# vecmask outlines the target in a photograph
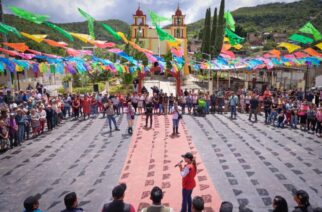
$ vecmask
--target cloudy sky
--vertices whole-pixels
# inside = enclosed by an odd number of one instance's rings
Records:
[[[50,16],[50,20],[54,22],[75,22],[84,20],[77,11],[77,7],[86,11],[98,20],[116,19],[120,19],[129,23],[132,23],[132,15],[134,14],[140,2],[142,10],[146,13],[149,9],[161,15],[169,17],[173,14],[176,9],[178,2],[178,0],[2,0],[6,14],[10,11],[6,8],[11,5],[15,6],[40,14],[45,14]],[[186,16],[186,22],[191,23],[204,17],[205,9],[208,7],[219,7],[220,0],[179,0],[180,4],[180,7]],[[226,0],[226,9],[233,10],[242,7],[275,2],[293,2],[296,0]]]

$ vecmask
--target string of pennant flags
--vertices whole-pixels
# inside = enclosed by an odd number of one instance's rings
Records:
[[[78,73],[82,74],[97,71],[109,71],[113,73],[133,73],[137,71],[143,71],[148,72],[155,62],[159,64],[161,71],[165,71],[166,67],[165,59],[156,55],[151,51],[140,46],[133,41],[129,41],[123,33],[115,31],[112,27],[102,23],[100,24],[115,40],[120,41],[145,55],[149,62],[148,66],[144,67],[140,62],[117,47],[116,43],[98,40],[95,40],[94,27],[95,19],[85,11],[79,8],[78,10],[88,23],[88,34],[69,32],[58,26],[48,21],[49,16],[35,14],[25,10],[15,7],[9,7],[13,14],[21,18],[36,24],[43,24],[55,30],[71,42],[77,39],[87,44],[90,44],[98,48],[107,49],[108,52],[115,54],[127,61],[126,65],[119,62],[114,63],[106,58],[96,58],[92,50],[78,50],[72,48],[65,42],[48,39],[46,34],[30,34],[25,32],[21,32],[14,27],[0,22],[0,33],[7,35],[11,34],[20,38],[24,37],[38,43],[42,42],[54,47],[60,48],[66,50],[67,57],[40,52],[29,48],[25,43],[1,43],[10,49],[0,47],[0,51],[14,58],[0,58],[0,72],[7,70],[13,73],[25,71],[29,70],[35,73],[56,73],[60,74],[69,73],[73,74]],[[322,54],[317,49],[322,50],[322,34],[309,22],[299,29],[299,33],[293,34],[287,39],[291,42],[283,42],[278,45],[277,48],[266,52],[259,56],[253,57],[236,57],[235,53],[230,49],[233,48],[237,51],[243,48],[242,43],[246,40],[235,33],[235,22],[231,13],[228,10],[225,14],[226,23],[224,43],[220,54],[217,58],[199,63],[192,61],[188,64],[195,70],[208,69],[220,71],[221,70],[228,70],[245,69],[249,70],[266,69],[271,69],[275,67],[285,66],[289,67],[296,66],[301,66],[306,64],[319,65],[322,60]],[[161,42],[166,40],[173,58],[171,62],[173,72],[179,72],[187,62],[182,48],[180,40],[175,38],[160,27],[160,22],[166,21],[170,18],[163,17],[149,10],[150,17]],[[318,43],[311,47],[307,47],[303,49],[301,45],[310,45],[313,43]],[[278,49],[286,49],[288,53],[284,54]],[[313,36],[311,37],[300,34],[301,33]],[[83,55],[87,55],[85,60]],[[35,62],[40,60],[44,62]]]

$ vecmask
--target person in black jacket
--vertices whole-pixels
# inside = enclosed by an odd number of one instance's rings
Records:
[[[265,97],[264,101],[264,105],[265,119],[265,124],[268,124],[269,122],[269,118],[271,111],[272,106],[272,102],[270,98],[271,97]]]
[[[145,126],[147,129],[148,125],[148,119],[150,119],[150,128],[152,128],[152,123],[153,123],[152,119],[153,109],[153,105],[151,100],[147,99],[146,102],[146,106],[145,104],[146,110],[145,109],[146,119],[146,124]]]
[[[124,202],[124,198],[126,189],[126,184],[123,183],[115,187],[114,188],[112,191],[113,201],[103,206],[102,212],[133,212],[135,211],[134,207],[130,204]]]
[[[273,201],[273,212],[288,212],[288,205],[286,201],[283,197],[279,196],[275,196],[274,200]]]
[[[54,112],[51,106],[52,105],[48,105],[45,109],[46,110],[46,114],[47,124],[48,130],[52,130],[53,128],[53,120]]]
[[[72,192],[65,195],[64,200],[64,204],[65,202],[66,209],[61,211],[62,212],[81,212],[84,210],[81,208],[76,208],[78,207],[78,203],[77,196],[75,192]]]
[[[253,113],[255,116],[255,122],[257,122],[257,110],[259,103],[258,99],[257,99],[254,94],[252,98],[250,101],[250,110],[249,117],[249,121],[251,121],[252,115]]]
[[[313,209],[311,205],[310,204],[309,200],[309,196],[307,192],[303,190],[299,190],[294,193],[294,199],[297,204],[298,205],[294,208],[293,212],[313,212]]]

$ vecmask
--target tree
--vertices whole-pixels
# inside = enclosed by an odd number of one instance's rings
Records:
[[[210,48],[211,54],[214,54],[215,50],[215,41],[217,30],[217,24],[218,26],[217,19],[217,8],[215,8],[213,19],[212,28],[211,35],[210,44]]]
[[[205,25],[204,24],[203,37],[202,47],[201,49],[203,53],[209,54],[210,52],[210,38],[211,26],[210,28],[211,22],[211,11],[209,7],[206,12]],[[207,57],[207,55],[204,56]]]
[[[169,50],[168,52],[164,57],[166,63],[166,67],[167,69],[171,69],[172,67],[171,60],[172,62],[172,54]]]
[[[214,47],[215,53],[214,51],[215,56],[218,56],[220,53],[223,45],[224,35],[225,21],[224,17],[225,7],[225,0],[221,0],[219,14],[218,20],[217,31],[215,41],[215,49]]]
[[[241,25],[237,24],[236,26],[235,33],[240,36],[242,37],[246,37],[247,35],[247,33]]]

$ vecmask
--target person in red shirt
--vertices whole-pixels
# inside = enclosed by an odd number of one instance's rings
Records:
[[[83,113],[84,119],[85,121],[86,117],[87,115],[89,119],[90,115],[90,99],[86,94],[82,103]]]
[[[96,99],[95,95],[91,95],[93,96],[90,98],[90,105],[91,115],[96,118],[97,114],[98,102]]]
[[[181,163],[178,165],[180,169],[180,173],[182,177],[182,203],[181,212],[191,212],[192,204],[192,192],[193,190],[196,186],[195,175],[196,177],[197,169],[196,162],[192,154],[192,153],[189,152],[181,156],[183,157],[186,164],[183,166]]]

